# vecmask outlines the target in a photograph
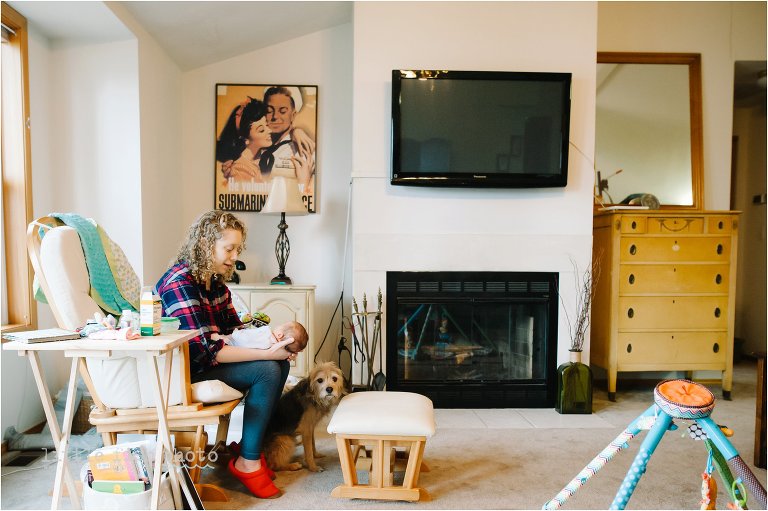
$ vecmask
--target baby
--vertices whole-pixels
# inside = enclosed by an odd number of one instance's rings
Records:
[[[276,343],[285,339],[293,339],[293,342],[285,346],[285,349],[291,353],[298,353],[304,350],[308,342],[308,335],[306,330],[303,325],[295,321],[290,321],[283,324],[276,326],[273,331],[268,325],[255,328],[250,328],[235,330],[231,335],[229,341],[229,345],[258,349],[268,349]]]

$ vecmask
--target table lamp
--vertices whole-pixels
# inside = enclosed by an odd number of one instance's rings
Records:
[[[275,246],[275,253],[279,267],[279,274],[270,281],[272,285],[289,285],[293,282],[285,273],[285,268],[290,252],[290,246],[286,231],[288,226],[285,220],[286,215],[296,216],[308,214],[299,190],[297,179],[293,177],[279,176],[273,176],[268,198],[260,212],[264,214],[279,214],[281,217],[278,225],[279,231]]]

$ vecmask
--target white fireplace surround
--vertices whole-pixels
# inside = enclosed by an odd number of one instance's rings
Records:
[[[582,268],[589,266],[591,257],[593,164],[588,156],[594,148],[596,23],[595,4],[572,2],[558,3],[557,11],[545,2],[504,2],[494,4],[494,16],[483,16],[483,37],[470,40],[454,36],[466,32],[466,10],[447,3],[437,24],[427,2],[358,2],[354,9],[352,224],[351,234],[352,290],[358,301],[364,292],[373,297],[379,288],[385,293],[386,271],[539,271],[559,272],[562,298],[572,317],[575,290],[571,258]],[[564,188],[534,189],[448,189],[393,186],[389,183],[390,159],[391,70],[403,68],[431,69],[569,72],[573,75],[568,186]],[[558,364],[568,360],[569,335],[562,303],[558,313]]]

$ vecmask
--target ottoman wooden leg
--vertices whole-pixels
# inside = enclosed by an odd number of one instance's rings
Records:
[[[358,484],[355,466],[355,461],[352,455],[352,451],[349,439],[337,435],[336,440],[343,477],[344,482],[346,486],[355,486]]]

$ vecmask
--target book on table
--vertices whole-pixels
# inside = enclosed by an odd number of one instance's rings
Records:
[[[14,332],[2,334],[4,338],[11,341],[16,341],[26,343],[33,343],[59,341],[72,340],[80,339],[80,335],[78,332],[57,328],[48,329]]]

